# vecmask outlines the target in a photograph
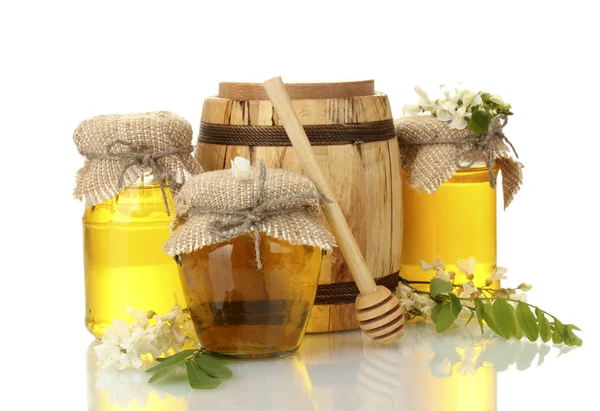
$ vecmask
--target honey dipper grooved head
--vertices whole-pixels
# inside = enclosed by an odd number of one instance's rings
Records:
[[[375,292],[365,295],[361,294],[357,297],[356,304],[357,319],[362,330],[377,343],[388,343],[396,340],[403,336],[404,332],[404,317],[402,308],[397,297],[392,294],[390,290],[383,286],[377,286]]]

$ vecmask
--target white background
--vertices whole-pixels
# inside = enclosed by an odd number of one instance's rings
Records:
[[[1,197],[0,334],[2,361],[2,409],[41,409],[50,402],[66,410],[85,408],[85,351],[91,339],[84,327],[84,299],[80,219],[83,205],[72,199],[75,172],[83,163],[72,142],[72,132],[81,120],[100,114],[136,112],[161,109],[179,113],[192,123],[196,134],[204,97],[216,93],[219,81],[263,81],[278,74],[288,81],[336,80],[374,78],[377,89],[388,94],[396,117],[404,104],[416,102],[413,85],[433,86],[464,81],[469,88],[497,93],[513,105],[514,116],[505,130],[525,164],[525,185],[510,208],[499,214],[499,264],[508,267],[511,280],[535,284],[529,300],[583,328],[584,346],[545,368],[499,383],[499,396],[510,398],[511,387],[531,385],[531,395],[505,401],[510,409],[531,409],[547,394],[555,405],[581,404],[595,397],[591,381],[597,378],[597,288],[599,271],[597,186],[598,182],[599,116],[598,54],[600,33],[595,2],[511,1],[481,2],[353,1],[204,1],[51,1],[4,1],[0,7],[0,164],[4,186]],[[560,385],[569,396],[545,391],[543,379],[565,381]],[[582,376],[590,370],[595,377]]]

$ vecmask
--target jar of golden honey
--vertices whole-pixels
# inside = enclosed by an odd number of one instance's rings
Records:
[[[483,286],[496,267],[496,190],[490,186],[487,167],[476,167],[465,170],[457,170],[449,180],[443,184],[434,193],[419,192],[411,188],[407,183],[408,173],[403,170],[403,201],[405,217],[404,221],[401,275],[409,281],[430,281],[432,272],[424,272],[421,267],[420,260],[432,263],[436,258],[445,263],[447,272],[456,272],[455,282],[460,283],[467,281],[466,276],[456,265],[459,260],[474,257],[476,261],[474,285]],[[412,284],[418,289],[420,284]]]
[[[435,259],[445,263],[445,272],[455,272],[454,283],[461,284],[469,280],[464,269],[459,269],[458,262],[473,257],[476,262],[474,271],[467,274],[474,275],[474,286],[483,286],[496,268],[496,176],[501,172],[505,207],[509,205],[522,183],[521,164],[513,158],[502,129],[506,123],[506,116],[500,115],[493,119],[487,132],[475,135],[468,129],[451,129],[447,123],[430,116],[408,116],[396,120],[396,128],[403,164],[403,196],[404,220],[401,265],[401,276],[417,288],[425,289],[432,276],[431,272],[422,270],[421,261],[431,264]]]
[[[281,356],[297,350],[304,334],[315,298],[322,259],[322,251],[331,249],[335,244],[333,237],[318,221],[320,196],[309,179],[301,175],[279,169],[267,169],[262,161],[260,170],[248,167],[248,172],[234,175],[229,169],[200,174],[186,183],[177,199],[177,219],[170,238],[166,244],[166,251],[178,261],[186,300],[201,346],[209,353],[222,356],[247,358]]]
[[[202,169],[191,156],[191,126],[183,119],[167,112],[101,116],[82,122],[74,132],[74,140],[79,150],[86,158],[85,166],[78,172],[75,196],[87,200],[83,218],[83,236],[86,306],[85,322],[88,330],[99,339],[115,319],[135,320],[126,312],[129,307],[160,313],[170,311],[176,297],[181,304],[184,300],[177,264],[163,250],[164,242],[168,239],[174,210],[170,182],[179,187],[184,181],[186,173],[199,173]]]

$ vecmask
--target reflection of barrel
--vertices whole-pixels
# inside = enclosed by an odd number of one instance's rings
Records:
[[[372,81],[339,83],[295,84],[287,85],[295,109],[305,128],[321,167],[330,183],[376,281],[394,290],[398,282],[402,233],[402,203],[400,161],[398,146],[394,136],[392,116],[387,96],[376,92]],[[228,168],[231,160],[237,156],[249,158],[255,165],[262,158],[268,167],[278,167],[302,173],[302,167],[270,102],[259,84],[221,83],[219,96],[206,99],[203,110],[201,127],[196,156],[206,170]],[[354,301],[358,292],[340,252],[336,249],[325,258],[320,278],[320,283],[307,332],[323,332],[358,328],[354,310]]]

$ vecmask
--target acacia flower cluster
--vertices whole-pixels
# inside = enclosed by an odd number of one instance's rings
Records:
[[[151,355],[154,359],[171,352],[179,352],[188,340],[187,336],[190,330],[191,322],[188,315],[175,300],[172,310],[164,315],[159,315],[152,311],[142,311],[128,307],[128,312],[135,320],[130,324],[126,323],[123,319],[113,320],[112,326],[106,330],[101,343],[93,348],[103,369],[112,368],[122,370],[128,368],[141,369],[144,356]]]
[[[407,116],[429,113],[440,121],[450,122],[449,128],[462,130],[468,127],[473,132],[479,134],[487,131],[492,118],[500,114],[511,115],[511,105],[504,102],[500,96],[482,92],[474,92],[467,89],[451,88],[441,85],[442,96],[433,101],[424,90],[418,86],[414,88],[419,97],[419,103],[404,106],[403,114]]]

